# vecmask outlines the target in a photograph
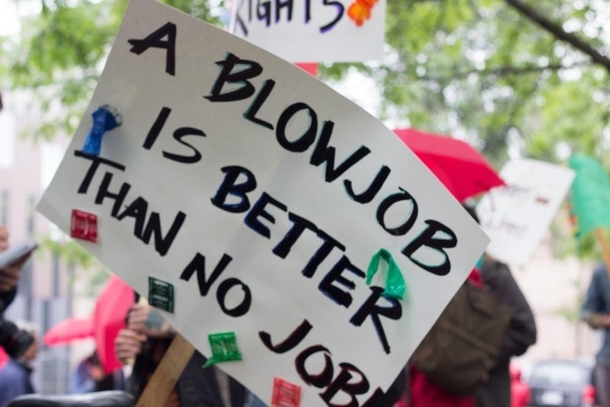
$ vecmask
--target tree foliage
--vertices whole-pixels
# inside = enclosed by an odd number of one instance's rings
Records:
[[[378,117],[393,123],[404,123],[424,130],[455,135],[466,139],[480,148],[498,167],[511,155],[519,155],[561,163],[574,150],[594,155],[610,166],[609,141],[610,90],[609,29],[610,5],[602,0],[424,0],[388,0],[385,56],[383,60],[364,64],[323,64],[321,77],[328,81],[338,81],[354,68],[377,83],[382,102]],[[0,89],[23,87],[35,89],[48,116],[43,125],[29,136],[49,139],[59,132],[72,133],[89,99],[128,0],[40,0],[40,12],[23,19],[20,35],[0,40]],[[169,4],[194,16],[219,25],[225,5],[223,0],[164,0]],[[14,0],[18,7],[24,0]]]
[[[497,164],[503,163],[510,153],[561,162],[573,149],[602,157],[607,162],[608,109],[609,101],[607,66],[592,61],[589,55],[559,38],[516,10],[508,0],[389,0],[388,6],[386,39],[389,46],[383,63],[359,65],[359,69],[377,80],[383,95],[383,114],[406,120],[414,127],[462,136],[479,146],[488,157]],[[575,36],[603,54],[607,53],[603,39],[610,34],[604,27],[610,8],[604,1],[590,0],[571,1],[544,0],[529,3],[568,34]],[[329,78],[338,79],[345,73],[346,65],[327,66],[323,73]]]
[[[53,0],[49,1],[41,0],[39,13],[21,19],[21,31],[19,35],[0,39],[0,89],[26,88],[34,90],[43,112],[47,114],[44,123],[27,135],[36,139],[51,139],[60,133],[72,134],[79,122],[95,87],[105,58],[110,48],[127,4],[127,0],[106,0],[99,2],[84,0]],[[213,1],[215,14],[206,0],[165,0],[167,4],[212,23],[219,24],[219,16],[224,7],[223,0]],[[18,9],[20,2],[15,0]]]
[[[566,41],[563,36],[570,36],[601,55],[605,55],[610,32],[604,27],[610,12],[610,7],[602,0],[543,0],[526,4],[521,0],[388,0],[386,48],[384,61],[355,65],[358,70],[378,83],[383,100],[379,116],[426,130],[463,136],[479,146],[490,159],[500,165],[511,152],[553,161],[561,160],[573,149],[600,156],[610,165],[606,152],[610,95],[607,66],[592,60],[590,55]],[[32,136],[51,138],[60,127],[69,134],[73,131],[93,88],[125,7],[127,0],[106,0],[99,2],[84,0],[41,0],[41,12],[22,20],[21,35],[0,42],[3,63],[0,69],[0,88],[27,87],[37,89],[44,109],[51,112],[54,104],[62,104],[65,114],[53,116]],[[165,0],[168,4],[204,20],[217,24],[225,4],[220,0]],[[329,80],[339,80],[347,73],[348,63],[323,66],[322,77]],[[535,17],[548,19],[555,27],[542,27]],[[530,16],[518,9],[515,4],[530,7]]]

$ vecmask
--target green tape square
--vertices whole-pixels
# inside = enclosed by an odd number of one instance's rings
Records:
[[[150,305],[168,312],[173,313],[174,311],[174,286],[170,283],[151,277],[149,277],[149,290],[148,301]]]
[[[234,332],[226,332],[222,333],[210,334],[208,337],[211,348],[212,355],[203,367],[205,368],[218,363],[234,361],[242,361],[242,356],[238,346],[236,336]]]

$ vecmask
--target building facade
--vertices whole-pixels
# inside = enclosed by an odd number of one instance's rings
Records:
[[[52,227],[46,219],[36,212],[36,205],[43,193],[44,181],[50,174],[44,172],[53,170],[52,153],[57,147],[43,143],[36,143],[29,139],[25,139],[21,136],[38,123],[41,116],[32,103],[30,94],[23,92],[3,94],[4,109],[0,113],[0,223],[9,226],[11,244],[16,244],[28,238],[41,239],[49,234]],[[37,328],[39,339],[52,326],[72,314],[72,295],[69,289],[72,270],[64,265],[58,255],[52,255],[39,249],[23,269],[16,299],[6,312],[5,318],[14,321],[23,320],[33,322]],[[42,345],[35,365],[33,380],[37,391],[50,394],[66,392],[70,371],[70,356],[68,347],[47,348]]]

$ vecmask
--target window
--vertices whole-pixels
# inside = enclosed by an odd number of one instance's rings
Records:
[[[35,212],[36,204],[37,200],[35,195],[30,195],[29,199],[28,200],[28,217],[27,232],[30,236],[34,234],[35,232],[35,222],[36,210]]]
[[[54,298],[58,298],[60,294],[60,258],[58,254],[54,252],[52,262],[52,280],[53,278],[52,285],[53,289],[52,296]]]
[[[10,197],[8,189],[4,189],[0,194],[0,225],[6,225],[8,224],[9,214],[9,197]]]

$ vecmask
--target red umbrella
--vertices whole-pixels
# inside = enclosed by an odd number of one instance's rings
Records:
[[[454,196],[459,201],[463,201],[468,198],[505,184],[486,159],[476,150],[465,142],[446,136],[424,133],[414,129],[397,129],[393,130],[399,137],[424,163],[437,177]]]
[[[55,346],[67,344],[75,340],[80,339],[92,338],[94,335],[94,324],[92,316],[85,318],[69,318],[60,322],[47,331],[43,337],[44,344],[48,346]]]
[[[117,336],[119,331],[125,327],[125,321],[127,313],[134,303],[134,293],[129,286],[116,276],[112,276],[107,285],[99,297],[96,303],[94,317],[94,334],[98,355],[106,373],[108,374],[121,367],[121,363],[117,359],[114,352],[114,341]]]

